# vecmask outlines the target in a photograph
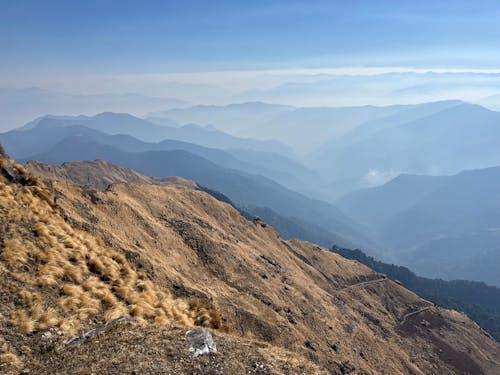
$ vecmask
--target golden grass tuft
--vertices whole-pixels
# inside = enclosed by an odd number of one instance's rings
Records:
[[[81,267],[75,266],[71,264],[67,264],[63,266],[64,276],[68,278],[71,281],[75,283],[80,284],[83,282],[85,275],[84,276],[84,271]]]
[[[17,170],[20,174],[25,175],[29,174],[28,173],[27,169],[22,165],[18,163],[13,162],[12,165],[13,168]]]
[[[3,245],[3,250],[1,254],[2,257],[11,267],[18,268],[22,267],[28,260],[28,256],[25,248],[21,242],[16,238],[12,238],[8,239],[5,239]]]
[[[220,314],[217,309],[213,306],[211,302],[207,300],[196,298],[194,298],[188,301],[188,307],[192,317],[195,325],[213,328],[218,329],[222,327],[222,320]]]
[[[40,179],[33,177],[29,180],[29,185],[35,185],[32,189],[34,193],[37,196],[46,204],[47,204],[47,207],[52,207],[54,204],[54,198],[53,194],[48,191],[47,190],[40,187],[43,184]]]
[[[9,349],[9,347],[7,343],[4,338],[0,336],[0,353],[4,353],[8,351]]]
[[[118,305],[114,305],[111,309],[109,309],[105,312],[104,317],[105,321],[109,321],[111,320],[119,317],[128,315],[129,313],[128,309],[125,306],[116,304]]]
[[[62,293],[67,296],[74,297],[80,297],[83,293],[83,289],[80,285],[70,284],[65,284],[61,289]]]
[[[170,321],[167,316],[163,315],[157,315],[154,320],[154,324],[160,326],[164,326],[169,324],[170,322]]]
[[[61,278],[64,274],[64,269],[57,265],[51,263],[47,263],[47,264],[39,266],[38,271],[37,283],[39,286],[46,287],[53,286],[59,283]]]
[[[53,286],[57,284],[57,280],[51,275],[42,275],[37,278],[37,285],[40,287],[49,287]]]
[[[17,310],[12,313],[11,320],[11,324],[17,327],[20,332],[26,334],[28,334],[34,331],[35,327],[35,322],[28,313],[24,310]]]
[[[4,354],[0,354],[0,364],[3,365],[17,365],[21,363],[21,362],[18,357],[18,356],[13,353],[2,353]]]
[[[53,308],[48,307],[50,308],[45,309],[45,310],[38,320],[38,327],[41,329],[45,329],[57,326],[60,323],[61,319],[58,315],[57,311]]]
[[[25,290],[21,290],[18,295],[19,297],[19,301],[24,305],[28,307],[32,306],[33,303],[38,299],[36,294],[24,289]]]

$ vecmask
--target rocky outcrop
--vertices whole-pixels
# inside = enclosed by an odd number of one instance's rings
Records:
[[[214,353],[218,352],[217,351],[216,345],[210,333],[207,329],[201,328],[196,328],[186,332],[185,336],[189,353],[195,357],[206,354]]]

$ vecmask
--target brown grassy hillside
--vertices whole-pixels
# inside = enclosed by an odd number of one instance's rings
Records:
[[[234,209],[203,192],[181,185],[158,186],[147,184],[115,184],[103,191],[85,190],[65,182],[53,182],[50,190],[34,178],[13,182],[2,176],[0,187],[1,232],[0,265],[1,274],[0,343],[2,369],[29,368],[35,373],[86,373],[90,368],[95,373],[222,373],[228,374],[259,373],[446,374],[498,374],[500,346],[464,315],[436,307],[381,275],[356,262],[348,260],[310,243],[282,240],[272,228],[259,221],[248,222]],[[183,327],[194,325],[212,326],[220,352],[214,357],[194,360],[188,357],[182,342]],[[84,329],[91,328],[119,315],[131,316],[130,321],[75,348],[64,347],[61,342]],[[47,347],[43,338],[47,331],[55,333],[59,343]]]
[[[102,160],[97,160],[93,161],[79,161],[67,162],[60,165],[47,164],[36,161],[29,161],[26,166],[27,170],[31,173],[41,176],[47,179],[61,181],[68,181],[74,184],[85,188],[104,189],[111,184],[120,182],[138,184],[153,184],[162,185],[177,184],[195,187],[195,183],[179,177],[175,177],[158,178],[145,176],[131,169],[120,167]]]

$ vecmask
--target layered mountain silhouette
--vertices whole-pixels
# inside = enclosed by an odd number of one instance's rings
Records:
[[[382,117],[399,111],[404,106],[376,107],[372,106],[332,108],[328,107],[294,108],[294,107],[251,102],[251,103],[234,104],[226,106],[198,106],[175,109],[155,113],[150,119],[158,123],[162,121],[172,121],[183,124],[192,122],[212,125],[231,134],[242,134],[251,137],[279,139],[301,152],[310,152],[327,140],[340,135],[360,124],[376,117]]]
[[[436,177],[428,176],[403,175],[380,187],[357,191],[337,201],[337,205],[355,219],[365,223],[378,233],[381,241],[392,251],[396,259],[423,275],[453,278],[480,280],[496,285],[500,285],[500,279],[496,271],[499,257],[500,199],[500,166],[486,169],[465,171],[456,175]]]
[[[491,111],[476,105],[462,103],[410,121],[400,114],[386,121],[377,121],[354,130],[342,138],[324,146],[323,151],[315,155],[311,164],[324,175],[337,182],[350,181],[350,188],[382,183],[381,178],[387,180],[401,173],[426,174],[453,174],[465,169],[474,169],[500,165],[500,153],[496,141],[500,136],[500,113]]]
[[[352,132],[356,133],[358,126],[372,131],[395,123],[399,124],[420,118],[450,107],[463,103],[459,101],[443,101],[439,102],[410,105],[334,107],[309,107],[299,108],[261,103],[250,103],[234,104],[226,106],[198,106],[173,109],[156,113],[148,119],[159,124],[167,124],[172,121],[182,124],[191,123],[210,124],[217,128],[232,134],[243,134],[250,137],[278,139],[290,145],[299,153],[316,155],[321,150],[326,151],[334,141]],[[379,125],[371,126],[372,122]]]
[[[375,244],[359,229],[357,224],[332,205],[322,201],[309,198],[301,194],[288,189],[269,179],[264,177],[222,167],[204,158],[182,150],[162,151],[128,152],[120,150],[114,147],[91,141],[85,137],[75,136],[65,138],[49,151],[32,157],[37,160],[49,163],[62,163],[68,161],[102,159],[121,166],[133,169],[148,176],[161,177],[173,175],[188,179],[227,195],[238,206],[250,205],[260,207],[269,207],[285,217],[296,217],[317,225],[344,238],[347,243],[354,243],[372,248]]]
[[[190,104],[178,99],[147,96],[135,93],[128,93],[116,94],[112,93],[94,94],[74,94],[48,90],[39,87],[21,88],[9,88],[1,87],[0,92],[0,112],[2,116],[0,126],[0,132],[20,126],[36,117],[51,113],[56,114],[83,114],[90,115],[104,111],[125,112],[141,115],[146,113],[164,108],[173,108],[186,106]]]
[[[157,142],[166,139],[178,140],[202,145],[207,147],[222,148],[249,148],[257,150],[280,153],[287,155],[293,154],[292,148],[274,140],[265,141],[265,140],[246,139],[235,137],[217,130],[192,124],[185,125],[180,127],[156,125],[146,120],[124,113],[104,112],[94,116],[46,116],[33,120],[18,130],[30,129],[37,125],[42,124],[53,127],[65,127],[75,125],[80,125],[109,134],[126,134],[147,142]],[[15,137],[21,136],[15,131],[5,133]]]
[[[36,123],[26,125],[22,131],[16,130],[0,134],[0,139],[3,143],[6,150],[14,157],[21,159],[25,159],[49,150],[62,140],[70,136],[78,136],[89,141],[112,146],[120,150],[134,152],[161,150],[184,150],[203,157],[224,167],[261,175],[271,178],[293,189],[309,194],[318,194],[316,189],[310,186],[310,181],[319,181],[320,177],[314,172],[293,159],[275,153],[235,148],[224,150],[210,148],[191,143],[168,139],[158,142],[145,142],[131,136],[123,134],[106,134],[99,130],[81,125],[68,125],[64,122],[61,126],[59,120],[43,119]],[[140,125],[136,123],[129,128],[123,128],[124,132],[135,133]],[[116,133],[120,129],[103,126],[102,128],[111,133]]]

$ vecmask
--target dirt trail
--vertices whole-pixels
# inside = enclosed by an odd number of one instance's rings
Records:
[[[404,325],[409,317],[413,316],[428,310],[434,306],[428,306],[423,308],[422,308],[418,310],[408,313],[404,315],[402,320],[400,323],[400,325]]]

